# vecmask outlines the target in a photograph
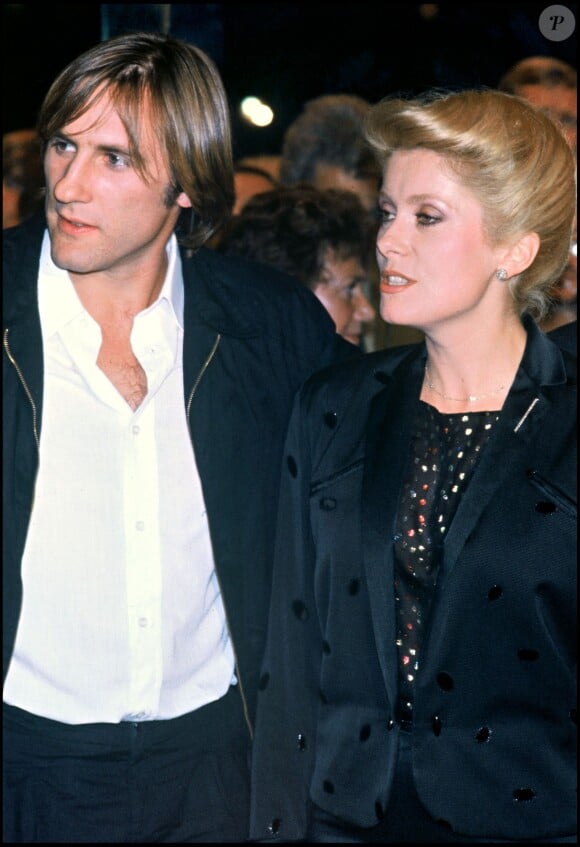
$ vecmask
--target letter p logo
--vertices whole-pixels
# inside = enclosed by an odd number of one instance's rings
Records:
[[[565,6],[559,5],[553,5],[546,8],[540,15],[538,23],[541,34],[547,39],[551,41],[564,41],[572,35],[575,29],[575,17],[571,10]]]

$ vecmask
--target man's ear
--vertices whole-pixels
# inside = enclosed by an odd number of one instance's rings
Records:
[[[183,191],[177,196],[176,201],[177,205],[183,208],[192,208],[192,203],[188,196]]]

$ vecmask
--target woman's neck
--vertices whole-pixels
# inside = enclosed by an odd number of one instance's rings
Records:
[[[426,333],[427,360],[421,395],[421,399],[444,412],[492,411],[501,409],[517,372],[524,350],[527,337],[524,327],[519,319],[507,322],[493,332],[479,331],[463,337],[444,337],[442,333],[435,338]]]

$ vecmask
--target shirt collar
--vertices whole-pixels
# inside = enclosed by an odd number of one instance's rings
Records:
[[[85,312],[68,272],[56,266],[51,257],[49,232],[45,230],[40,257],[38,293],[39,308],[44,337],[48,338],[80,314]],[[179,326],[183,329],[184,290],[181,259],[175,234],[172,234],[166,246],[168,263],[164,282],[158,298],[146,311],[152,310],[162,300],[169,302]]]

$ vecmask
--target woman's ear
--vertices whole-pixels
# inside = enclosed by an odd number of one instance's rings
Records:
[[[540,248],[540,236],[535,232],[530,232],[523,235],[509,248],[505,251],[504,256],[500,263],[501,267],[506,269],[510,278],[518,275],[531,266]]]

